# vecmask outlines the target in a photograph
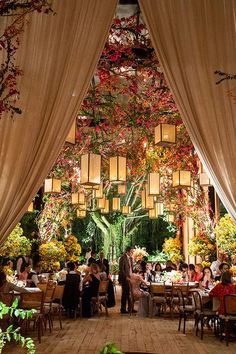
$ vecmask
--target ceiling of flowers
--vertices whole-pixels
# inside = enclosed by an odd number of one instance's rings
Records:
[[[80,184],[81,172],[81,156],[90,153],[101,155],[101,180],[103,184],[104,199],[120,198],[121,205],[130,206],[128,213],[133,216],[147,213],[147,209],[143,210],[141,206],[142,199],[141,195],[149,174],[154,172],[159,173],[160,181],[160,190],[154,199],[154,203],[163,203],[166,211],[170,209],[170,204],[177,225],[181,225],[186,215],[192,216],[195,220],[196,224],[203,229],[209,228],[210,222],[206,212],[209,208],[205,193],[199,182],[200,163],[188,134],[184,126],[171,93],[166,82],[156,54],[151,44],[147,29],[141,18],[139,12],[130,17],[114,19],[107,42],[103,51],[94,76],[86,96],[76,119],[76,141],[74,145],[66,143],[49,176],[62,179],[62,191],[58,198],[53,195],[54,201],[60,199],[71,201],[71,193],[84,192],[87,203],[86,208],[91,211],[99,210],[99,202],[94,200],[95,192],[91,189],[86,189]],[[126,194],[119,193],[117,183],[110,182],[109,175],[109,158],[116,156],[126,157],[127,174],[126,183]],[[174,124],[176,128],[176,143],[166,146],[155,145],[155,128],[162,123]],[[191,171],[191,187],[181,189],[181,183],[174,188],[172,182],[172,173],[180,170]],[[75,205],[73,210],[79,207]]]

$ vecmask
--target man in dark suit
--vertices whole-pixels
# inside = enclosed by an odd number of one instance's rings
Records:
[[[105,271],[107,274],[108,276],[109,274],[109,263],[107,259],[105,259],[105,256],[103,251],[100,251],[99,256],[99,260],[98,258],[97,263],[98,265],[103,264],[105,267]]]
[[[88,260],[88,265],[89,267],[92,263],[96,263],[96,252],[95,251],[91,251],[91,255],[89,259]]]
[[[129,284],[127,280],[127,277],[132,273],[133,269],[133,264],[132,257],[133,251],[132,247],[127,247],[126,252],[120,257],[119,264],[119,276],[118,280],[122,287],[121,306],[120,312],[123,314],[129,313],[126,309],[126,304],[128,300],[128,310],[130,309],[131,303],[130,305],[129,288]]]

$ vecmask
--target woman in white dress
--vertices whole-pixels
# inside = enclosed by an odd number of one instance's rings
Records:
[[[131,273],[129,277],[130,282],[134,298],[139,299],[139,306],[138,310],[137,315],[145,317],[149,316],[149,310],[150,294],[146,291],[142,290],[140,287],[141,284],[143,284],[147,286],[147,284],[140,274]]]

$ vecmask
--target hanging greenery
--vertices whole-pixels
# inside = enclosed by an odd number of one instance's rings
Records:
[[[21,255],[29,255],[31,252],[31,241],[24,236],[23,235],[23,230],[20,225],[20,223],[18,223],[14,229],[0,248],[0,256],[1,256],[5,258],[15,258],[20,256]]]

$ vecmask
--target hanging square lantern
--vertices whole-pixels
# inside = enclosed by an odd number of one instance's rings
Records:
[[[105,209],[106,201],[105,197],[97,199],[97,208],[100,209]]]
[[[27,211],[29,212],[33,212],[34,210],[34,206],[32,201],[28,207]]]
[[[83,203],[85,204],[80,204],[79,207],[80,210],[85,210],[86,212],[87,208],[87,202]]]
[[[102,198],[103,198],[103,183],[102,181],[99,185],[99,188],[95,190],[95,198],[99,199]]]
[[[174,212],[175,210],[175,204],[174,203],[171,203],[167,204],[165,208],[167,212]]]
[[[118,184],[118,194],[121,195],[125,195],[126,193],[126,184]]]
[[[131,207],[128,205],[123,205],[122,208],[122,214],[127,215],[131,213]]]
[[[201,173],[199,175],[199,182],[201,186],[210,186],[211,184],[210,180],[207,173],[205,172]]]
[[[120,211],[121,207],[120,209],[120,198],[115,197],[117,198],[112,198],[112,210],[115,211]]]
[[[80,193],[72,193],[71,196],[71,203],[72,205],[79,204],[85,204],[85,194],[82,192],[78,192]]]
[[[110,182],[114,182],[119,183],[126,182],[126,157],[116,156],[114,157],[110,157],[109,162],[109,178]]]
[[[105,199],[105,208],[103,209],[101,209],[101,214],[108,214],[109,212],[109,200],[107,199]]]
[[[142,191],[141,198],[141,204],[143,209],[153,209],[154,207],[154,198],[153,196],[149,196],[147,190],[147,183]]]
[[[67,137],[66,140],[66,142],[73,144],[75,144],[76,140],[76,121],[75,119],[71,127]]]
[[[167,214],[167,221],[171,223],[174,223],[175,218],[174,215],[175,214]]]
[[[51,179],[45,179],[44,186],[44,193],[61,193],[61,180],[59,179],[53,178],[49,178]]]
[[[155,204],[156,215],[158,216],[162,216],[164,213],[164,207],[163,203],[157,202]]]
[[[156,210],[154,209],[149,209],[148,214],[149,218],[152,219],[157,219],[158,217],[156,214]]]
[[[151,195],[159,195],[160,193],[160,177],[159,173],[155,172],[153,172],[148,174],[148,194]]]
[[[183,170],[179,170],[174,172],[173,171],[172,178],[173,187],[190,187],[191,185],[191,172],[189,171]]]
[[[168,146],[172,145],[176,143],[176,126],[172,124],[162,123],[155,127],[155,144],[159,146]]]
[[[77,217],[80,218],[85,218],[86,216],[86,210],[77,209]]]
[[[80,184],[85,186],[92,187],[101,183],[101,156],[97,154],[90,153],[81,156],[81,167]]]

